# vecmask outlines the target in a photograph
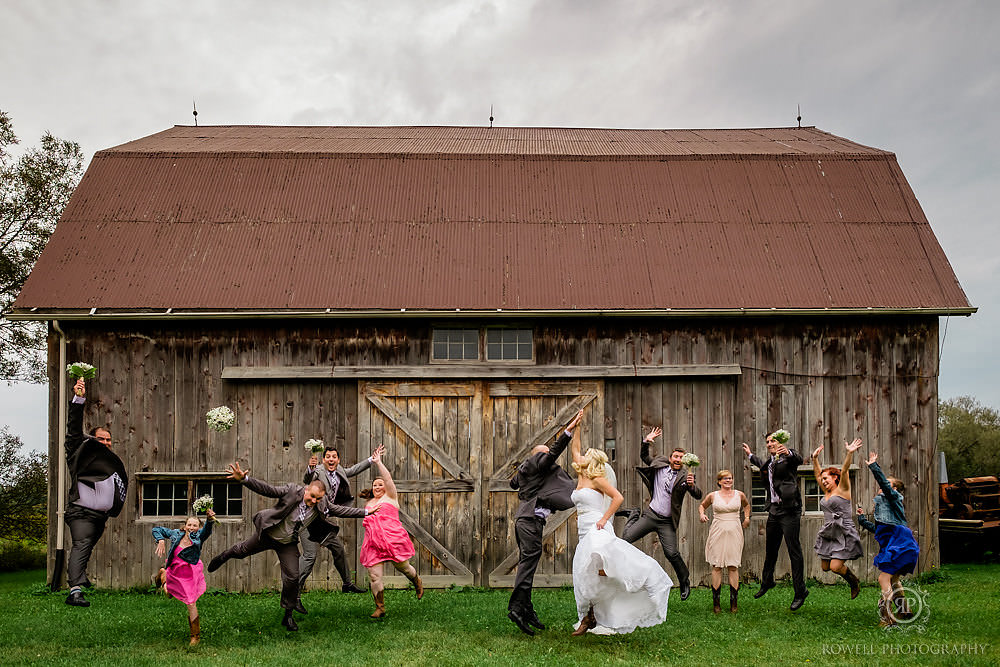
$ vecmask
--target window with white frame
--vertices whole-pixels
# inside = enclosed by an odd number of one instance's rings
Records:
[[[802,507],[804,513],[821,513],[820,500],[824,498],[824,493],[814,475],[811,465],[799,466],[798,475],[799,488],[802,499]],[[753,472],[750,499],[752,512],[764,512],[766,504],[766,488],[758,469],[754,467]],[[856,478],[855,470],[849,471],[852,488]]]

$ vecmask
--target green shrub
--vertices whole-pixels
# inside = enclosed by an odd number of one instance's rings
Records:
[[[26,540],[8,540],[0,539],[0,570],[5,572],[27,570],[41,569],[46,567],[46,550],[44,545]]]

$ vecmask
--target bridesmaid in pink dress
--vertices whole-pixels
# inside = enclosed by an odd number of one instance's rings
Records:
[[[389,562],[414,584],[418,599],[423,597],[423,585],[414,567],[408,560],[416,553],[410,537],[400,521],[397,491],[390,474],[381,459],[381,445],[373,455],[373,464],[377,472],[371,488],[360,491],[359,496],[368,500],[366,507],[370,514],[362,520],[365,533],[360,553],[360,561],[367,569],[376,608],[371,618],[382,618],[385,614],[383,572],[383,563]]]
[[[208,518],[203,528],[198,517],[192,516],[186,520],[183,530],[171,529],[156,525],[152,530],[154,540],[157,544],[156,553],[159,558],[166,557],[165,567],[159,569],[152,579],[156,586],[163,585],[164,593],[181,601],[187,606],[191,636],[190,645],[194,646],[200,642],[200,620],[196,603],[206,589],[206,585],[201,558],[201,549],[205,540],[211,535],[215,514],[212,509],[207,509]]]

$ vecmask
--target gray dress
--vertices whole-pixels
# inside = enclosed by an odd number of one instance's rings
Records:
[[[832,495],[820,501],[820,507],[824,512],[825,522],[818,533],[815,544],[815,551],[821,559],[828,559],[851,560],[859,558],[864,554],[859,533],[853,518],[851,501],[836,495]]]

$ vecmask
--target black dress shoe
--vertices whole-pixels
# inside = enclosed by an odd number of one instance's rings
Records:
[[[758,599],[762,597],[770,589],[775,587],[775,584],[773,583],[768,584],[762,583],[758,591],[753,595],[754,599]]]
[[[803,591],[801,595],[796,595],[793,600],[790,606],[790,611],[796,611],[801,608],[805,600],[808,595],[808,591]]]
[[[68,595],[65,601],[66,604],[71,606],[86,607],[90,607],[90,602],[86,600],[81,591],[74,591]]]
[[[515,623],[516,626],[524,633],[530,636],[534,636],[535,632],[530,626],[526,618],[518,611],[511,609],[508,613],[508,618]]]
[[[219,569],[226,559],[222,555],[218,555],[211,560],[208,565],[207,570],[210,573],[215,571]]]
[[[689,580],[685,580],[680,583],[680,597],[682,601],[688,599],[690,592],[690,584]]]
[[[537,614],[533,608],[528,611],[525,617],[528,623],[532,626],[541,630],[547,629],[546,627],[540,620]]]
[[[367,591],[357,586],[353,582],[343,583],[342,592],[347,593],[366,593]]]
[[[294,610],[302,614],[308,614],[307,610],[304,607],[301,601],[301,599],[297,599],[293,608]]]
[[[289,631],[296,631],[299,629],[297,625],[292,616],[292,610],[287,610],[285,615],[280,624],[285,627]]]

